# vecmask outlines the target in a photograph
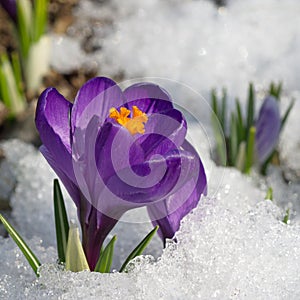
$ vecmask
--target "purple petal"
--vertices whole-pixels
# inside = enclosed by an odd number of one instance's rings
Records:
[[[279,111],[278,102],[274,97],[270,96],[265,99],[265,100],[260,110],[258,118],[256,124],[256,151],[259,162],[263,163],[273,151],[278,141],[281,123],[280,115]]]
[[[168,141],[172,141],[178,148],[184,141],[186,134],[187,130],[187,126],[186,121],[184,117],[181,112],[175,109],[173,109],[163,113],[155,113],[150,115],[148,121],[145,125],[145,133],[140,139],[140,143],[145,153],[146,157],[154,152],[157,147],[166,147],[164,141],[167,140],[167,144],[171,145]]]
[[[0,3],[2,6],[6,11],[14,22],[16,23],[17,21],[17,7],[16,0],[0,0]]]
[[[58,176],[64,185],[72,199],[78,208],[80,203],[80,191],[77,186],[68,176],[61,167],[61,165],[57,163],[53,156],[49,151],[43,144],[40,148],[40,150],[43,155],[49,164]]]
[[[124,98],[122,92],[118,86],[115,82],[108,78],[102,77],[97,77],[90,80],[82,86],[77,95],[73,106],[71,119],[72,129],[73,134],[76,128],[85,129],[88,124],[94,115],[98,116],[101,124],[103,123],[105,119],[109,116],[109,112],[110,108],[115,107],[121,106],[124,102]]]
[[[108,203],[113,203],[119,209],[128,209],[141,206],[153,201],[166,197],[182,187],[194,166],[195,156],[189,152],[176,149],[176,145],[169,141],[174,146],[159,147],[160,152],[156,151],[150,158],[144,159],[143,152],[139,147],[137,142],[126,129],[116,124],[106,123],[104,132],[99,135],[96,146],[96,160],[99,173],[104,182],[106,187],[112,195],[110,196],[100,196],[105,199],[109,199]]]
[[[206,177],[203,165],[197,153],[191,145],[186,140],[183,146],[183,148],[193,154],[198,158],[193,168],[191,168],[190,177],[183,186],[176,192],[164,200],[157,202],[147,207],[149,215],[154,226],[159,225],[158,233],[163,240],[167,238],[172,238],[177,230],[179,229],[182,218],[188,214],[192,209],[196,207],[200,199],[201,194],[206,195],[207,189],[207,184]]]
[[[70,138],[69,113],[73,105],[65,99],[62,95],[58,93],[56,89],[52,88],[48,88],[43,92],[39,98],[37,105],[35,122],[43,144],[51,155],[56,165],[63,170],[65,174],[75,182],[73,173],[71,153]]]
[[[138,83],[129,87],[124,91],[124,95],[126,98],[128,108],[131,110],[132,106],[136,106],[142,111],[149,115],[153,113],[158,113],[165,112],[174,108],[172,104],[170,95],[163,89],[157,85],[150,83]]]

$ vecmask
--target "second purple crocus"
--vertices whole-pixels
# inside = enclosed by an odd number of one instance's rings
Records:
[[[82,243],[91,270],[93,270],[99,257],[100,250],[105,238],[123,214],[129,209],[146,206],[152,223],[159,226],[159,234],[162,239],[171,238],[179,228],[181,219],[196,206],[202,194],[206,194],[206,177],[203,165],[196,151],[185,138],[187,130],[186,120],[180,111],[174,108],[169,94],[157,85],[149,83],[141,83],[133,85],[122,91],[116,83],[109,78],[99,77],[87,82],[79,91],[73,105],[53,88],[46,89],[39,98],[36,113],[36,125],[43,143],[41,151],[51,166],[64,184],[76,205],[82,229]]]
[[[265,98],[265,99],[260,109],[258,117],[255,125],[256,129],[256,134],[255,138],[256,144],[256,155],[259,162],[261,163],[265,162],[274,150],[278,142],[280,132],[281,124],[280,112],[279,111],[278,102],[273,96],[269,96]]]

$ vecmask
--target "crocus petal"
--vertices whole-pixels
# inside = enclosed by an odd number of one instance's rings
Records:
[[[72,199],[78,208],[80,204],[80,191],[77,186],[68,176],[64,171],[64,170],[61,165],[57,163],[52,154],[43,144],[40,148],[40,150],[43,155],[49,164],[58,176],[64,185]]]
[[[36,112],[35,122],[44,146],[46,147],[51,154],[55,162],[74,183],[75,183],[72,165],[70,137],[69,115],[72,105],[72,104],[65,99],[62,95],[58,93],[56,89],[52,88],[47,88],[41,95],[38,100]]]
[[[186,141],[184,142],[183,148],[198,157],[197,163],[198,167],[191,168],[190,179],[176,192],[167,198],[147,206],[148,212],[154,226],[159,225],[158,233],[163,240],[167,238],[172,238],[177,230],[179,229],[182,218],[188,214],[192,209],[196,207],[200,199],[201,194],[206,195],[207,189],[207,184],[206,177],[203,165],[198,155],[192,146]]]
[[[110,108],[115,107],[121,106],[124,102],[124,98],[121,90],[117,84],[112,80],[108,78],[104,77],[97,77],[90,80],[82,86],[77,95],[75,99],[72,111],[71,121],[72,127],[72,132],[74,135],[75,128],[79,128],[84,129],[92,118],[95,115],[99,117],[100,123],[103,123],[106,118],[108,117]]]
[[[7,12],[11,18],[16,24],[17,20],[17,7],[16,0],[0,0],[0,3],[2,6]]]
[[[141,206],[153,201],[163,198],[174,192],[182,187],[187,177],[194,168],[194,164],[195,156],[187,151],[176,149],[176,145],[159,148],[161,153],[158,152],[146,160],[143,160],[142,152],[132,140],[133,138],[126,129],[115,124],[107,124],[108,128],[105,136],[100,134],[96,146],[96,158],[99,174],[105,183],[106,189],[110,191],[112,195],[101,195],[101,199],[106,199],[107,205],[114,203],[115,208],[122,210],[124,207],[128,209]],[[130,153],[134,153],[136,156],[135,161]],[[132,147],[137,150],[131,151]],[[106,214],[111,216],[110,212]],[[167,152],[163,151],[167,148]],[[102,213],[104,208],[101,208]],[[174,150],[169,151],[170,148]]]
[[[125,89],[124,94],[126,98],[128,108],[131,110],[133,106],[137,106],[140,110],[144,112],[148,115],[154,113],[158,113],[165,112],[174,108],[172,104],[170,95],[162,88],[157,85],[150,83],[137,83]]]
[[[260,163],[263,163],[273,151],[278,141],[280,130],[281,122],[279,110],[278,103],[274,97],[270,96],[265,99],[265,100],[260,110],[258,118],[256,124],[256,149],[257,157]]]
[[[140,139],[140,143],[145,153],[146,158],[153,153],[156,148],[160,146],[164,146],[163,140],[168,140],[173,142],[176,147],[180,147],[184,141],[186,134],[187,130],[187,126],[186,121],[184,117],[181,112],[175,109],[172,109],[164,113],[155,113],[150,115],[148,121],[145,126],[145,133]]]

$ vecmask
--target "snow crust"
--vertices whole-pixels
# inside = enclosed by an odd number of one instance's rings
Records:
[[[56,252],[52,202],[52,180],[55,176],[41,155],[34,148],[19,141],[15,140],[3,143],[2,147],[6,154],[9,163],[16,176],[18,184],[12,200],[14,224],[44,264],[41,268],[41,277],[37,280],[24,258],[11,239],[0,238],[1,255],[0,266],[0,296],[4,299],[69,299],[73,298],[98,299],[152,299],[156,297],[163,299],[267,299],[298,299],[300,295],[299,284],[300,280],[299,267],[300,247],[299,222],[295,218],[287,225],[282,222],[285,211],[272,202],[264,199],[266,186],[262,181],[242,175],[237,170],[214,167],[214,172],[220,173],[221,183],[210,179],[208,197],[201,199],[200,205],[183,220],[181,228],[177,235],[178,244],[170,241],[162,254],[162,243],[157,237],[151,244],[144,256],[138,258],[128,266],[128,274],[101,274],[84,272],[78,273],[64,272],[55,264]],[[125,222],[119,222],[114,232],[118,237],[114,268],[118,269],[126,256],[151,228],[151,224],[146,222],[145,211],[133,211],[124,218]],[[76,219],[76,211],[70,200],[66,195],[69,217]],[[286,204],[289,199],[280,199]],[[204,162],[209,158],[204,157]]]

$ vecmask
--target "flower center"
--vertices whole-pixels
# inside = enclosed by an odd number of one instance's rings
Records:
[[[116,120],[119,124],[123,126],[133,135],[137,133],[143,134],[145,131],[144,125],[148,120],[148,118],[146,114],[140,110],[137,106],[133,106],[132,109],[132,117],[130,118],[131,111],[124,107],[121,107],[119,112],[116,108],[112,107],[109,112],[111,112],[110,113],[109,117]]]

